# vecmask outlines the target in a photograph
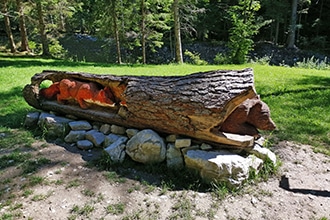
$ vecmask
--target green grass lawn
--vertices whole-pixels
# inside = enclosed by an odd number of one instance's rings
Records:
[[[26,113],[34,110],[23,99],[21,91],[25,85],[30,83],[30,79],[35,73],[39,73],[45,70],[59,70],[105,74],[128,75],[183,75],[196,72],[219,69],[242,69],[248,67],[253,67],[255,75],[255,84],[257,92],[266,103],[270,106],[272,117],[277,125],[278,129],[270,134],[264,133],[274,141],[286,140],[313,145],[317,151],[321,151],[330,155],[330,71],[315,70],[284,67],[277,67],[255,64],[218,66],[214,65],[197,66],[193,65],[119,65],[88,63],[81,63],[58,60],[48,60],[37,58],[7,57],[3,54],[0,54],[0,132],[7,132],[11,133],[18,130],[22,133],[25,131],[22,126]],[[0,140],[0,149],[4,143]],[[24,134],[22,138],[27,138]]]

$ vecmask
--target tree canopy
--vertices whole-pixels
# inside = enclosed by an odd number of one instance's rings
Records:
[[[17,50],[38,53],[47,56],[61,56],[63,49],[58,41],[63,35],[80,34],[107,39],[116,46],[116,63],[133,61],[128,57],[135,53],[134,62],[148,63],[148,54],[156,52],[158,48],[166,46],[173,49],[172,60],[178,62],[183,62],[181,44],[189,42],[221,42],[227,45],[230,51],[228,61],[234,63],[245,63],[246,55],[253,47],[256,41],[265,41],[290,48],[294,47],[321,52],[326,54],[330,54],[330,34],[329,30],[330,2],[325,0],[262,0],[258,1],[250,0],[204,0],[200,1],[194,0],[104,0],[13,0],[2,0],[0,7],[0,33],[7,38],[8,47],[13,53]]]

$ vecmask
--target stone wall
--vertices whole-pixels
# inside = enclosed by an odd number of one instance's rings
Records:
[[[248,179],[249,173],[252,169],[257,173],[263,166],[266,159],[268,159],[276,166],[276,155],[267,148],[262,147],[263,139],[261,138],[255,142],[255,146],[251,149],[239,151],[237,150],[231,151],[222,149],[218,149],[206,143],[202,143],[193,139],[173,134],[161,135],[150,129],[139,130],[132,128],[125,128],[120,126],[82,120],[75,120],[68,117],[57,116],[54,114],[43,112],[35,112],[27,114],[25,121],[25,127],[30,128],[40,127],[45,134],[46,138],[53,139],[61,138],[64,142],[71,144],[82,150],[93,150],[93,148],[101,148],[108,153],[112,161],[116,163],[121,163],[128,157],[137,162],[145,164],[166,163],[168,167],[172,169],[184,167],[191,169],[197,170],[202,178],[208,182],[216,181],[225,183],[230,187],[239,187]]]

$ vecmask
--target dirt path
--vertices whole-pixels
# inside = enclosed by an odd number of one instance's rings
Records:
[[[151,185],[138,180],[123,178],[113,173],[101,171],[85,166],[87,160],[95,156],[94,152],[77,153],[73,148],[66,148],[53,144],[36,142],[32,148],[38,149],[36,156],[49,159],[51,162],[31,176],[17,176],[17,169],[9,168],[0,173],[2,180],[12,178],[8,181],[2,181],[1,189],[3,190],[0,207],[0,219],[24,219],[134,219],[273,219],[330,219],[330,157],[312,151],[310,146],[294,144],[290,142],[282,142],[273,149],[283,163],[278,176],[272,178],[267,181],[246,187],[236,195],[229,195],[222,200],[210,193],[198,192],[187,189],[173,191]],[[38,177],[42,177],[40,181],[32,181]],[[3,218],[10,215],[14,218]],[[134,168],[128,171],[134,173]]]

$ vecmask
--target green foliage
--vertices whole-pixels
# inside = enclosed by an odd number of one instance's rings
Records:
[[[311,69],[326,70],[330,70],[330,63],[329,65],[327,61],[327,57],[323,60],[321,61],[313,56],[311,58],[303,59],[303,61],[299,62],[297,62],[295,66],[299,68]]]
[[[3,169],[8,167],[15,166],[19,165],[23,163],[28,159],[32,157],[32,155],[28,153],[22,153],[16,150],[9,154],[1,156],[0,159],[0,169]]]
[[[83,205],[85,206],[79,207],[78,205],[74,205],[71,210],[71,213],[77,214],[81,216],[88,216],[93,212],[95,208],[92,206],[88,204]]]
[[[184,53],[184,55],[188,57],[189,59],[188,63],[194,64],[197,65],[207,65],[208,63],[200,58],[200,54],[191,52],[187,50]]]
[[[246,62],[248,53],[252,48],[254,43],[252,38],[258,31],[260,27],[259,24],[256,24],[255,16],[255,12],[260,9],[260,5],[259,1],[244,0],[240,0],[238,5],[231,6],[229,12],[230,18],[231,16],[232,26],[229,31],[229,45],[228,45],[231,50],[231,55],[230,55],[232,63],[237,64],[242,64]]]
[[[126,206],[124,205],[126,204],[121,203],[117,203],[115,204],[111,204],[106,207],[106,209],[107,213],[116,215],[123,214]]]
[[[227,54],[223,54],[219,53],[215,56],[214,61],[214,63],[217,64],[217,65],[230,63],[230,58]]]

